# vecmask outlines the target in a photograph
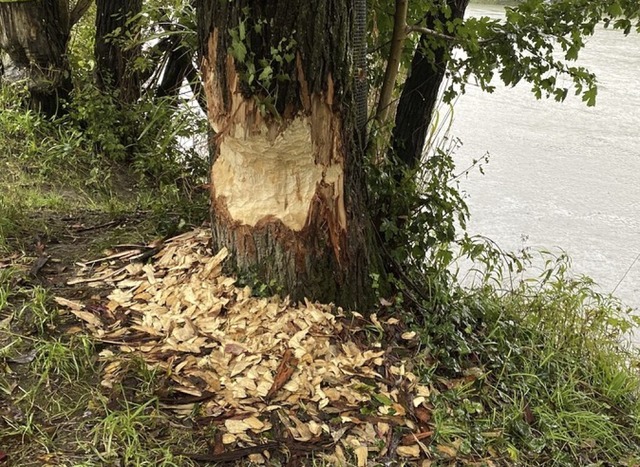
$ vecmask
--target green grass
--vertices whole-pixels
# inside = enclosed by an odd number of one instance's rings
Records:
[[[19,107],[19,91],[0,88],[0,201],[0,450],[7,453],[10,465],[21,466],[61,465],[88,466],[195,465],[175,453],[185,450],[201,451],[206,442],[199,432],[190,430],[168,414],[159,410],[155,392],[157,375],[138,363],[127,364],[119,387],[108,388],[101,385],[103,366],[99,353],[104,346],[82,333],[73,316],[59,312],[52,299],[52,286],[58,294],[75,261],[102,255],[103,249],[119,243],[144,242],[199,224],[206,218],[207,193],[192,187],[201,182],[200,175],[175,162],[178,152],[158,148],[157,160],[149,160],[149,167],[139,165],[139,160],[124,161],[119,154],[96,148],[81,129],[81,122],[70,117],[52,122]],[[43,280],[28,273],[39,254],[49,255],[58,262],[47,265],[60,271],[62,281]],[[114,225],[84,232],[78,229],[95,227],[110,222]],[[1,263],[4,258],[13,258],[14,265],[8,268]],[[141,143],[140,151],[152,150]],[[113,106],[101,110],[114,112]]]
[[[433,399],[436,442],[457,446],[464,455],[482,458],[492,453],[509,463],[521,465],[640,465],[640,381],[638,351],[626,342],[627,331],[637,323],[615,299],[595,293],[589,278],[572,279],[561,260],[543,280],[524,283],[513,291],[499,293],[490,286],[462,293],[455,309],[450,310],[449,320],[458,322],[457,337],[441,324],[435,323],[420,329],[434,353],[448,352],[453,362],[422,373],[439,389]],[[441,342],[443,338],[450,340],[449,347]],[[451,388],[451,379],[458,382]]]
[[[454,449],[460,462],[467,463],[491,460],[499,465],[637,465],[640,461],[640,405],[636,354],[620,343],[628,322],[616,302],[589,291],[589,281],[567,279],[560,273],[543,284],[525,285],[509,293],[499,293],[488,287],[460,294],[448,316],[463,327],[456,327],[462,346],[440,322],[418,328],[426,345],[414,358],[423,380],[431,385],[432,426],[434,434],[429,445],[435,465],[449,465],[447,449]],[[28,283],[22,271],[9,268],[0,271],[0,317],[13,316],[11,322],[0,329],[1,392],[0,444],[11,456],[12,465],[77,465],[184,466],[197,465],[179,453],[207,451],[207,441],[212,435],[208,428],[194,429],[161,409],[157,396],[164,386],[163,375],[136,358],[123,363],[121,381],[109,388],[101,384],[104,361],[98,356],[103,346],[69,326],[72,317],[58,311],[46,289]],[[435,357],[446,350],[454,363]],[[450,339],[449,347],[435,343],[440,339]],[[383,339],[377,330],[372,340]],[[313,465],[325,465],[316,459]]]
[[[10,324],[0,328],[0,358],[3,370],[0,374],[0,414],[0,447],[8,453],[11,465],[21,466],[34,465],[128,465],[136,466],[150,465],[193,465],[187,460],[171,454],[197,443],[198,433],[187,430],[169,416],[158,409],[157,399],[151,391],[156,375],[140,365],[128,365],[123,380],[130,384],[111,388],[100,386],[102,365],[95,342],[83,334],[64,332],[66,316],[58,314],[49,294],[36,287],[25,287],[15,292],[12,280],[19,277],[20,272],[4,270],[0,280],[0,297],[4,297],[0,313],[4,317],[8,308],[18,312]],[[37,310],[38,321],[27,320],[26,309]]]

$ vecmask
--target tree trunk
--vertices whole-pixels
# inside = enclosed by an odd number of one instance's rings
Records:
[[[412,61],[410,71],[403,87],[396,114],[395,125],[392,137],[392,153],[410,169],[416,168],[421,161],[434,109],[438,101],[439,91],[445,75],[447,64],[446,60],[449,44],[443,43],[434,49],[429,51],[430,46],[435,40],[442,41],[431,36],[423,34],[415,51]],[[468,4],[470,0],[447,0],[447,4],[451,9],[452,17],[448,20],[442,12],[436,17],[428,15],[426,19],[427,28],[434,29],[437,22],[443,24],[456,18],[462,19]]]
[[[371,302],[370,278],[375,250],[371,245],[370,226],[365,205],[365,189],[362,165],[363,153],[356,143],[356,117],[354,113],[353,74],[350,62],[354,13],[349,0],[273,0],[269,2],[200,0],[198,6],[198,24],[203,60],[202,65],[210,125],[216,133],[211,174],[211,211],[214,248],[227,247],[232,254],[232,266],[241,274],[250,275],[297,300],[306,297],[347,306],[364,306]]]
[[[134,61],[141,53],[141,46],[135,44],[138,27],[134,17],[141,12],[142,0],[97,0],[96,29],[95,55],[96,61],[96,84],[102,91],[117,91],[119,100],[125,103],[135,102],[140,94],[140,83],[139,74],[133,67]]]
[[[193,50],[187,45],[183,43],[178,36],[172,36],[168,42],[168,48],[166,62],[162,69],[162,78],[157,86],[155,94],[156,98],[164,98],[168,97],[177,98],[179,94],[185,79],[188,81],[190,88],[202,110],[206,112],[206,103],[198,71],[194,64]]]
[[[66,50],[69,34],[68,2],[63,0],[46,1],[45,0],[15,2],[0,2],[0,83],[6,84],[25,83],[30,93],[28,107],[49,116],[59,115],[62,110],[61,100],[67,99],[72,87],[66,54]]]

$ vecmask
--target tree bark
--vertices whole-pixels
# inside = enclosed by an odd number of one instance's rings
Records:
[[[63,110],[61,102],[68,98],[72,86],[66,53],[69,31],[68,3],[64,0],[36,0],[25,2],[0,2],[0,83],[7,84],[25,83],[29,91],[28,107],[49,116],[59,115]]]
[[[206,113],[206,102],[197,68],[194,64],[194,54],[192,49],[187,45],[183,44],[178,36],[172,36],[168,42],[168,48],[166,55],[165,63],[162,69],[162,77],[157,86],[155,94],[156,98],[164,98],[168,97],[177,98],[179,94],[185,79],[186,79],[201,109]]]
[[[117,91],[119,100],[125,103],[135,102],[140,94],[141,85],[138,72],[133,67],[135,59],[141,54],[141,45],[135,45],[135,37],[138,27],[134,17],[141,12],[142,0],[97,0],[96,29],[95,55],[96,61],[96,84],[103,91]]]
[[[305,297],[348,306],[364,306],[372,301],[370,278],[376,254],[371,241],[362,164],[363,154],[357,143],[353,88],[354,74],[350,62],[353,9],[350,0],[275,0],[266,2],[198,0],[198,21],[204,81],[210,123],[215,133],[211,173],[211,212],[214,248],[227,247],[232,254],[232,267],[242,274],[251,275],[298,300]]]
[[[439,90],[444,79],[447,64],[446,59],[449,46],[444,39],[434,39],[432,35],[423,34],[415,51],[410,70],[403,87],[396,114],[395,124],[392,137],[392,153],[410,169],[415,169],[421,161],[434,109],[438,101]],[[445,23],[457,18],[463,19],[469,0],[447,0],[447,4],[451,9],[452,17],[448,20],[442,12],[438,16],[426,15],[426,24],[429,29],[434,29],[437,23]],[[441,44],[432,50],[428,50],[435,40],[439,40]]]

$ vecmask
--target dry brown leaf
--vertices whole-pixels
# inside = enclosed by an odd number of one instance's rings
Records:
[[[276,371],[273,383],[266,396],[268,400],[285,385],[296,369],[299,362],[297,358],[295,358],[292,349],[287,349],[284,353],[281,361]]]
[[[431,412],[425,408],[423,407],[417,407],[414,411],[416,418],[420,421],[425,424],[429,422],[431,418]]]
[[[84,321],[91,326],[98,328],[102,327],[102,322],[97,316],[92,313],[85,311],[79,310],[69,309],[70,312],[80,319]]]
[[[452,446],[448,445],[442,445],[442,444],[436,446],[436,450],[440,453],[451,458],[455,458],[457,455],[457,449]]]
[[[230,433],[224,433],[222,437],[222,443],[225,444],[225,445],[234,443],[236,440],[237,439],[236,436]]]
[[[401,442],[402,445],[411,445],[417,443],[417,442],[430,437],[435,433],[431,430],[427,431],[418,433],[410,433],[402,437]]]
[[[402,457],[415,458],[419,457],[421,451],[419,445],[415,444],[408,446],[399,446],[396,450],[397,454]]]
[[[402,339],[407,340],[411,340],[415,338],[417,333],[414,331],[410,331],[408,332],[404,332],[401,336]]]
[[[81,310],[85,308],[84,304],[83,304],[79,302],[67,299],[63,297],[58,296],[54,296],[54,301],[58,304],[67,308],[71,310]]]
[[[366,467],[367,465],[368,454],[368,450],[366,446],[359,446],[354,449],[354,452],[356,456],[357,462],[357,466],[360,467]]]
[[[256,434],[271,429],[269,412],[283,413],[283,423],[294,438],[312,442],[325,434],[357,453],[358,465],[366,465],[366,455],[389,455],[375,443],[392,435],[396,426],[404,426],[416,433],[409,446],[400,446],[398,453],[407,457],[420,457],[414,446],[427,429],[429,389],[420,385],[418,377],[409,371],[409,362],[401,359],[390,365],[381,346],[363,347],[343,335],[342,309],[310,302],[292,306],[288,300],[254,298],[249,288],[237,288],[235,279],[222,275],[222,263],[227,254],[224,250],[212,258],[208,251],[210,231],[199,229],[168,240],[148,264],[118,264],[118,258],[93,270],[94,277],[83,277],[82,281],[92,284],[107,283],[112,287],[108,301],[101,306],[114,313],[109,322],[118,321],[110,327],[98,321],[90,330],[105,343],[112,342],[121,353],[135,353],[168,375],[175,391],[197,396],[205,390],[213,395],[200,405],[204,414],[226,419],[216,444],[218,450],[237,442],[241,448],[251,443]],[[359,412],[363,404],[368,404],[372,393],[384,395],[392,403],[383,405],[382,411],[391,415],[363,417]],[[356,314],[380,329],[402,324],[397,317],[382,321],[374,314],[367,320]],[[114,384],[120,376],[120,365],[106,368],[103,384]],[[330,465],[348,465],[342,448],[337,446]],[[194,404],[178,404],[170,407],[178,415],[188,415]],[[380,374],[392,374],[397,386],[390,387]],[[296,415],[299,406],[304,406],[306,418],[302,421]],[[326,417],[343,421],[343,425],[325,424]],[[412,408],[413,422],[405,412],[405,399]],[[400,399],[397,387],[405,387],[408,394]],[[125,358],[113,353],[103,357],[108,360]],[[243,420],[232,419],[234,413],[247,416]],[[279,391],[283,393],[274,403],[264,402],[275,398]],[[87,312],[76,302],[77,311]],[[349,334],[357,329],[350,326]]]
[[[225,427],[230,434],[236,434],[243,433],[252,427],[244,420],[227,419],[229,420],[225,420]]]

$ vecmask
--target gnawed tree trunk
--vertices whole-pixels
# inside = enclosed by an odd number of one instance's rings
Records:
[[[422,34],[420,41],[415,51],[410,70],[403,87],[396,114],[395,125],[392,137],[392,150],[398,159],[411,169],[415,169],[421,161],[433,113],[438,100],[439,90],[444,79],[447,65],[447,51],[451,44],[447,44],[443,39],[435,38],[430,35]],[[447,19],[442,12],[437,18],[431,15],[426,15],[426,27],[434,30],[437,22],[443,24],[456,18],[462,19],[466,10],[469,0],[447,0],[447,4],[451,9],[451,18]],[[440,42],[439,46],[432,48],[433,42]]]
[[[211,173],[212,190],[211,209],[214,248],[227,247],[232,254],[233,265],[239,273],[252,275],[299,300],[305,297],[351,306],[365,305],[371,301],[370,276],[375,250],[371,248],[362,169],[362,153],[356,143],[352,69],[349,63],[353,17],[350,0],[274,0],[269,2],[200,0],[198,6],[198,23],[203,59],[202,67],[208,106],[208,118],[216,134]]]
[[[138,72],[133,66],[136,58],[140,55],[141,46],[135,44],[138,27],[134,17],[140,13],[142,6],[142,0],[97,0],[96,29],[95,55],[96,61],[96,84],[104,91],[117,91],[119,100],[125,103],[135,102],[140,94],[141,85]]]
[[[70,26],[67,0],[35,1],[0,2],[0,83],[10,84],[25,83],[29,91],[29,107],[48,116],[58,115],[62,110],[61,101],[67,99],[72,88],[66,52]]]

